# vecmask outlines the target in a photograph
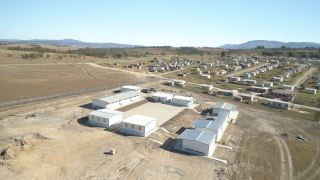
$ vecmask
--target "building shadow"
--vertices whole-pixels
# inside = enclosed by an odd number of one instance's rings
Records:
[[[176,139],[170,137],[159,147],[165,150],[173,152],[175,148],[175,146],[178,142],[180,140]]]
[[[85,104],[78,106],[85,109],[96,110],[98,109],[96,107],[95,109],[92,105],[92,103],[89,103]]]
[[[77,120],[78,123],[84,126],[89,127],[98,127],[103,128],[103,127],[92,124],[89,123],[89,121],[88,116],[84,116],[86,117],[83,117]]]
[[[174,133],[179,135],[183,133],[185,129],[186,130],[188,128],[182,127],[177,131],[175,132],[177,133]]]
[[[164,144],[160,146],[160,148],[171,152],[174,153],[190,156],[195,156],[194,154],[183,151],[181,147],[182,147],[182,140],[178,139],[174,139],[170,137],[163,143]]]

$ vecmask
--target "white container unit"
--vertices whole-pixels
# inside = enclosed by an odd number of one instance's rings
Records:
[[[122,121],[121,126],[121,132],[132,135],[141,136],[147,136],[153,132],[154,129],[155,131],[156,125],[156,120],[155,118],[141,115],[134,115],[132,116],[131,116]]]
[[[99,110],[91,112],[88,116],[89,122],[90,124],[102,127],[106,127],[107,128],[117,124],[120,124],[122,120],[122,112],[110,109],[99,109]]]
[[[181,144],[181,150],[192,154],[206,156],[212,156],[216,146],[215,141],[216,137],[215,139],[216,134],[208,132],[196,130],[194,129],[187,129],[177,138],[182,141]]]

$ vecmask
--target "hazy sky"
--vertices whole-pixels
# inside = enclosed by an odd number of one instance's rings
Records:
[[[112,42],[145,45],[199,46],[217,46],[228,43],[241,43],[250,40],[256,40],[303,41],[320,42],[320,0],[193,0],[78,0],[0,0],[0,39],[60,39],[69,38],[92,42]]]

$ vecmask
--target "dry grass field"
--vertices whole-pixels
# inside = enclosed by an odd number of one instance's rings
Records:
[[[124,84],[134,84],[144,79],[134,77],[136,76],[121,72],[97,68],[83,64],[72,64],[50,65],[43,64],[41,65],[20,65],[0,66],[0,101],[5,101],[16,100],[34,97],[53,95],[67,92],[100,87],[114,88]]]

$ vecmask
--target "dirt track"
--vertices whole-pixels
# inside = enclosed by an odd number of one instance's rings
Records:
[[[302,73],[304,74],[300,76],[292,85],[295,87],[300,87],[300,85],[304,83],[307,79],[311,77],[313,72],[317,69],[313,67],[309,69],[304,73]]]

